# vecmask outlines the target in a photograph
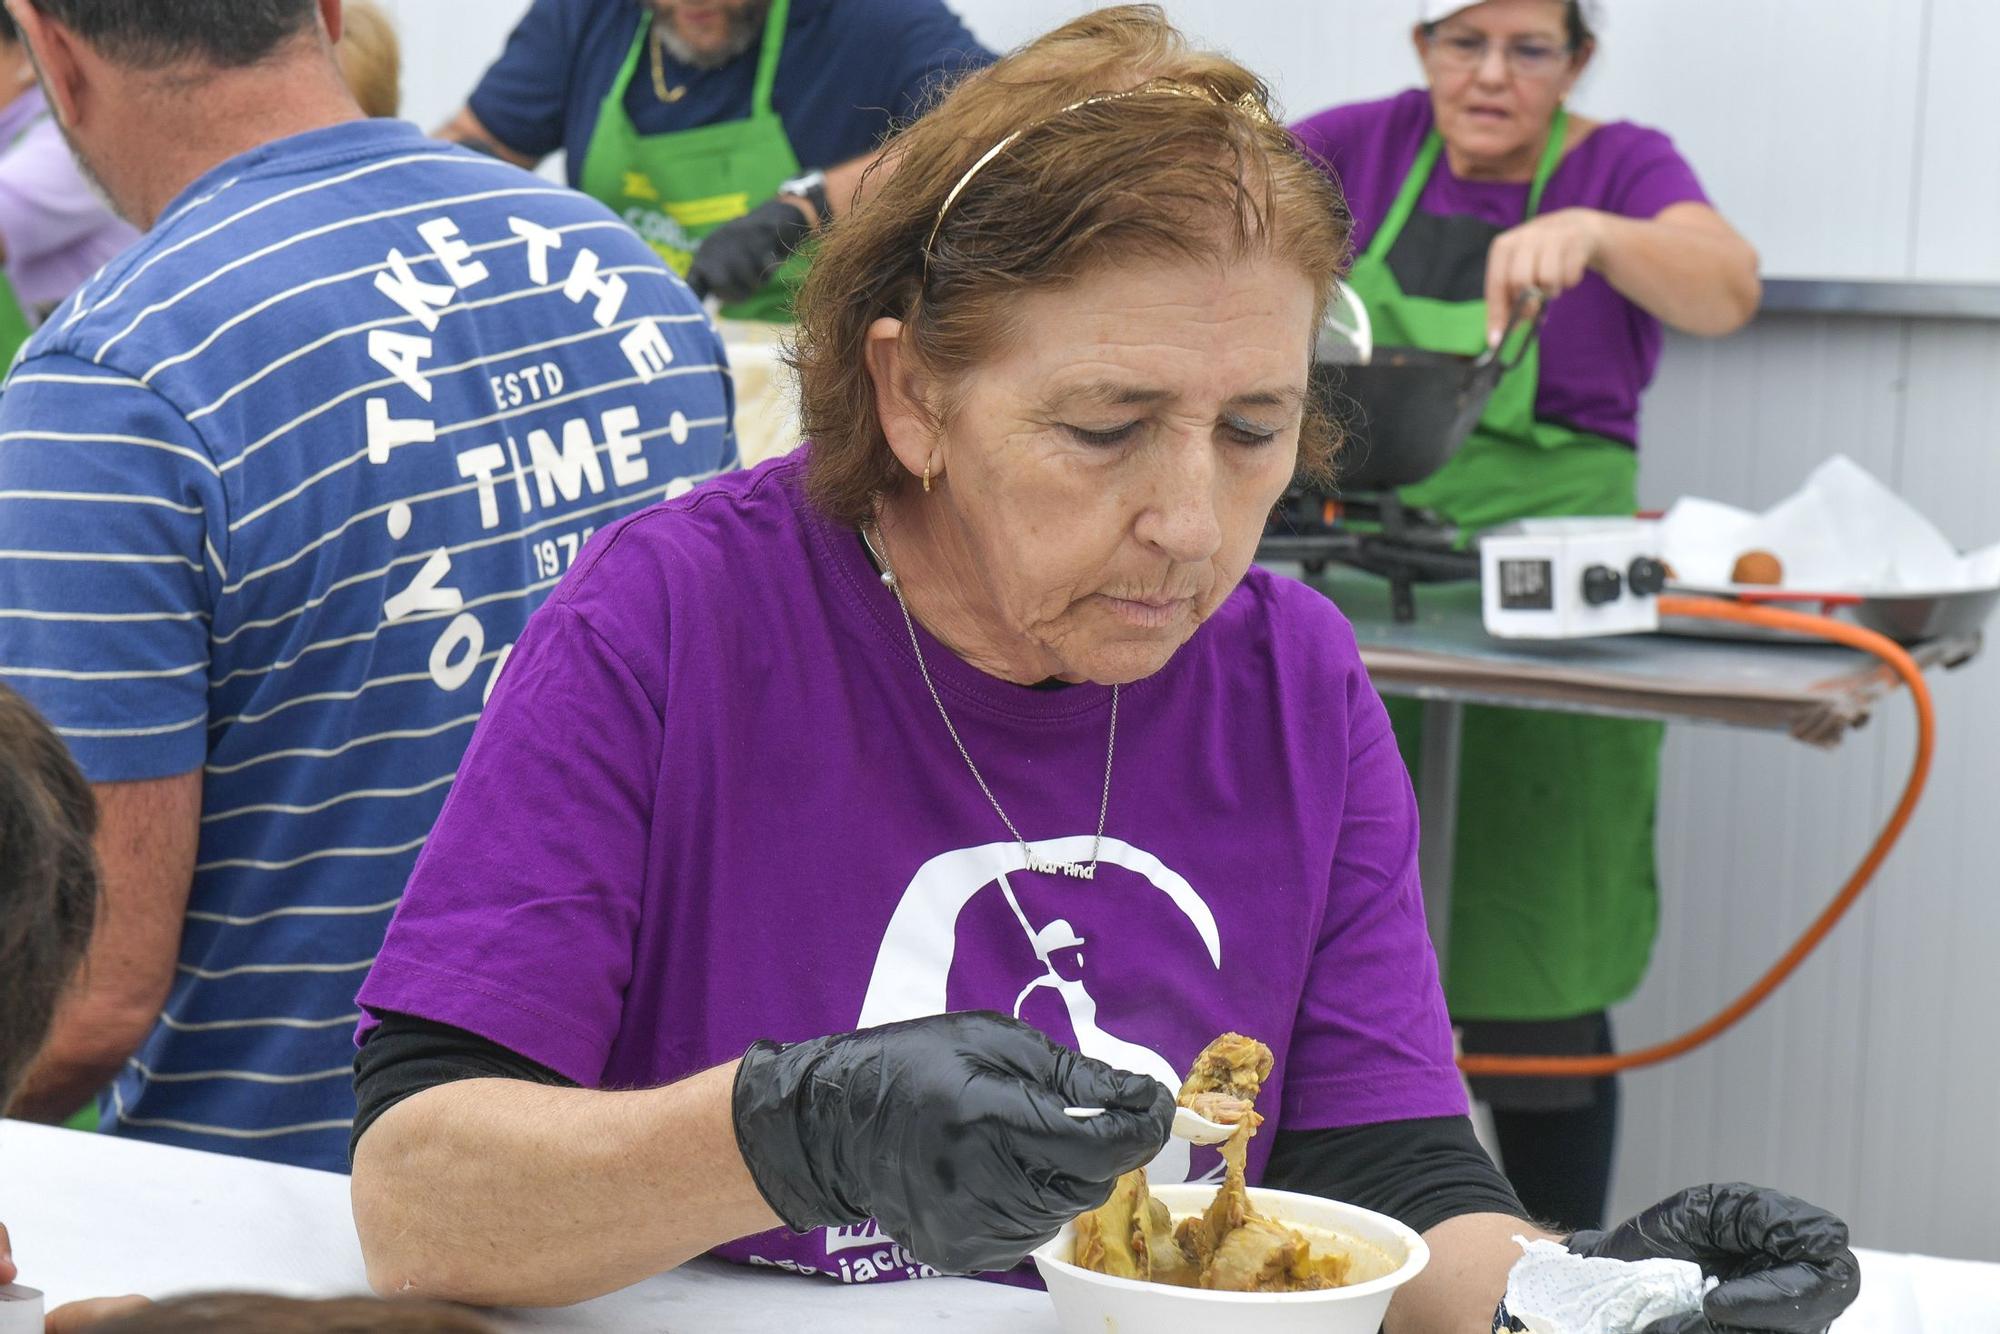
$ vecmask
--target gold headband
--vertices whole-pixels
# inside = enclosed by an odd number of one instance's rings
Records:
[[[1124,100],[1144,94],[1158,93],[1199,99],[1218,106],[1233,107],[1259,125],[1271,125],[1270,112],[1255,94],[1247,92],[1230,102],[1209,88],[1176,80],[1157,79],[1123,91],[1092,95],[1066,105],[1053,114],[1010,133],[979,157],[956,182],[943,201],[923,248],[924,272],[928,273],[935,244],[952,206],[977,174],[1024,136],[1068,114],[1088,106]]]

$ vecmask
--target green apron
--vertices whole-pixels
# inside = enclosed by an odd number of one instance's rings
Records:
[[[0,374],[11,368],[17,356],[31,335],[33,327],[10,281],[0,274]]]
[[[1471,706],[1465,710],[1446,987],[1453,1015],[1470,1019],[1553,1019],[1599,1011],[1632,994],[1644,975],[1658,922],[1654,830],[1662,727],[1656,724]],[[1451,463],[1401,496],[1471,531],[1530,516],[1630,514],[1636,510],[1637,455],[1623,444],[1534,418],[1540,348],[1534,344],[1500,381],[1475,431]],[[1390,265],[1391,252],[1412,215],[1443,149],[1434,129],[1349,282],[1370,312],[1376,344],[1476,355],[1486,346],[1485,300],[1450,300],[1407,294]],[[1563,151],[1568,114],[1559,108],[1530,189],[1524,220],[1535,215]],[[1421,748],[1421,711],[1413,700],[1389,706],[1404,753],[1414,771]],[[1455,235],[1478,246],[1479,267],[1493,235],[1460,227]]]
[[[0,375],[10,370],[18,354],[33,332],[33,326],[10,280],[0,274]],[[45,116],[37,116],[30,120],[8,147],[10,153]]]
[[[801,175],[799,163],[770,100],[788,20],[789,0],[773,0],[761,45],[749,119],[654,135],[639,134],[625,108],[626,94],[646,54],[654,20],[650,14],[642,21],[627,59],[604,102],[579,176],[580,188],[622,216],[677,273],[685,275],[701,238],[775,195],[782,183]],[[793,256],[764,288],[745,301],[724,307],[728,318],[789,322],[792,295],[810,263],[802,252]]]

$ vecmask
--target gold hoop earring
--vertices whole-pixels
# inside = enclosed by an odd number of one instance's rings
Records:
[[[932,470],[930,464],[927,462],[923,476],[923,490],[928,495],[932,490]]]

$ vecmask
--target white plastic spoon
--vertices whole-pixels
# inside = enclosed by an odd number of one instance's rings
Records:
[[[1173,1136],[1197,1145],[1213,1145],[1229,1139],[1236,1131],[1236,1126],[1216,1122],[1202,1116],[1187,1107],[1176,1107],[1172,1130]],[[1088,1107],[1067,1107],[1064,1114],[1075,1119],[1091,1119],[1103,1114],[1107,1109]]]

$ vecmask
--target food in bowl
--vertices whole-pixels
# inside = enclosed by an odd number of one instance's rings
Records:
[[[1226,1169],[1224,1181],[1205,1211],[1176,1219],[1165,1203],[1152,1195],[1143,1168],[1121,1177],[1105,1205],[1076,1219],[1072,1263],[1092,1272],[1179,1287],[1243,1293],[1298,1293],[1332,1289],[1381,1277],[1397,1268],[1387,1255],[1363,1243],[1351,1243],[1322,1229],[1301,1227],[1261,1215],[1250,1201],[1246,1181],[1247,1145],[1262,1121],[1253,1104],[1274,1063],[1268,1046],[1242,1035],[1229,1032],[1202,1051],[1181,1090],[1179,1102],[1212,1120],[1238,1127],[1221,1149]]]
[[[1083,1269],[1074,1263],[1075,1221],[1036,1251],[1034,1257],[1062,1334],[1161,1334],[1168,1331],[1228,1329],[1255,1330],[1259,1334],[1378,1334],[1395,1294],[1425,1271],[1430,1251],[1419,1234],[1391,1217],[1319,1196],[1251,1186],[1247,1194],[1259,1214],[1308,1233],[1316,1244],[1347,1245],[1357,1258],[1347,1286],[1300,1292],[1232,1292],[1121,1278]],[[1152,1185],[1149,1196],[1164,1203],[1173,1219],[1203,1216],[1217,1191],[1213,1182]],[[1379,1277],[1365,1280],[1359,1275],[1384,1265],[1390,1268]]]

